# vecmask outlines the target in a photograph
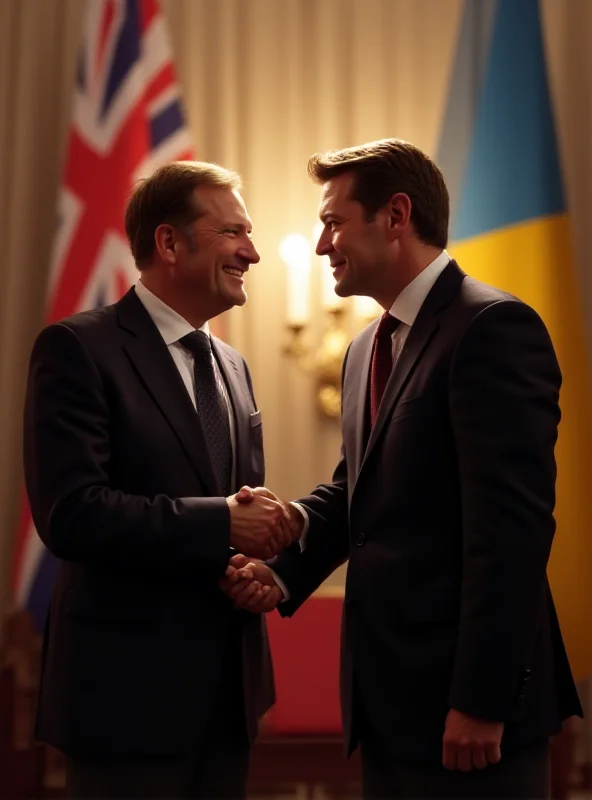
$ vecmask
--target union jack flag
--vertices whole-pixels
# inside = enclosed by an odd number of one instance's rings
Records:
[[[129,193],[136,180],[151,173],[160,163],[193,158],[190,136],[184,121],[181,96],[172,61],[165,22],[156,0],[88,0],[82,45],[78,62],[72,120],[58,209],[58,217],[50,270],[46,321],[50,323],[82,310],[115,302],[138,277],[125,237],[124,212]],[[12,590],[15,606],[29,610],[40,630],[44,623],[57,563],[36,534],[26,498],[23,502],[12,570]]]

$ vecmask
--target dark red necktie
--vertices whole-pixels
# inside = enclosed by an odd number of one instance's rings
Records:
[[[399,320],[392,316],[389,312],[385,312],[382,316],[375,335],[372,357],[370,377],[370,425],[374,425],[382,397],[391,373],[393,365],[393,344],[392,337],[399,324]]]

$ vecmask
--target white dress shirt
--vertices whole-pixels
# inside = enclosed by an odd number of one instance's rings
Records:
[[[178,370],[192,402],[197,412],[194,364],[193,354],[179,342],[182,337],[196,330],[190,323],[146,288],[140,279],[135,286],[136,295],[147,311],[160,333]],[[236,453],[233,410],[226,385],[216,359],[212,354],[215,373],[219,390],[224,400],[228,413],[232,455],[231,487],[236,487]],[[199,329],[209,336],[209,327],[207,322]]]
[[[450,257],[444,249],[440,254],[413,279],[398,296],[391,308],[389,313],[401,322],[393,334],[393,364],[395,364],[402,349],[412,326],[426,298],[438,278],[450,261]]]

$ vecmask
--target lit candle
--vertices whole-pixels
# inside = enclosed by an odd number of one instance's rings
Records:
[[[287,320],[289,324],[302,325],[308,321],[308,300],[311,263],[310,245],[307,239],[301,234],[291,234],[282,241],[279,249],[280,255],[287,268],[288,282],[288,289]]]

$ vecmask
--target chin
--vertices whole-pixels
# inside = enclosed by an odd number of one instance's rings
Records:
[[[336,295],[342,298],[346,298],[355,295],[356,293],[355,287],[350,286],[347,281],[342,281],[335,284],[334,290]]]
[[[244,306],[247,300],[247,296],[245,292],[227,298],[228,300],[229,308],[237,306]]]

